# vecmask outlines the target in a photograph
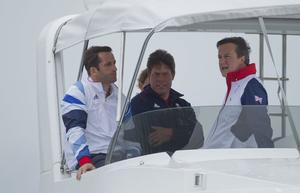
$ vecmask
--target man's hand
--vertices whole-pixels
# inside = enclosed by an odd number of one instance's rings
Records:
[[[171,128],[166,128],[154,126],[152,128],[156,131],[151,132],[149,136],[149,141],[151,145],[155,147],[160,145],[166,142],[170,141],[173,135],[173,129]]]
[[[81,179],[81,176],[82,174],[88,172],[86,171],[90,171],[96,168],[94,166],[92,163],[87,163],[83,165],[78,169],[76,177],[77,180],[79,180]]]

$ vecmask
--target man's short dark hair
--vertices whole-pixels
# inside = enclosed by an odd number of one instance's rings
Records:
[[[249,56],[250,51],[251,49],[246,41],[241,37],[227,37],[229,38],[225,38],[217,42],[217,47],[218,47],[224,44],[231,43],[235,44],[236,46],[236,52],[238,57],[240,57],[244,56],[245,58],[245,64],[248,65],[250,61]]]
[[[148,73],[151,73],[153,66],[158,65],[164,64],[168,66],[170,69],[173,75],[175,75],[175,63],[174,59],[172,55],[166,51],[161,49],[159,49],[150,54],[150,55],[148,59],[147,65]]]
[[[106,46],[93,46],[91,47],[85,51],[84,60],[84,62],[83,63],[88,74],[89,75],[90,75],[90,71],[89,71],[91,67],[95,67],[95,68],[99,69],[98,66],[100,62],[101,64],[101,58],[99,57],[98,56],[99,53],[104,52],[112,52],[112,49],[110,47]]]

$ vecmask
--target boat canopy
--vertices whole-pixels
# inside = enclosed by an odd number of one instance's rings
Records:
[[[56,53],[67,48],[89,39],[112,33],[121,32],[147,32],[153,29],[155,32],[162,31],[171,32],[186,31],[225,32],[262,33],[257,18],[262,17],[268,29],[268,33],[275,34],[300,35],[300,27],[299,23],[300,13],[300,0],[247,0],[228,0],[224,1],[216,0],[203,1],[195,0],[149,0],[145,1],[137,0],[107,0],[100,3],[94,3],[95,7],[93,9],[89,8],[87,12],[74,17],[63,25],[57,37],[57,41],[54,49]]]

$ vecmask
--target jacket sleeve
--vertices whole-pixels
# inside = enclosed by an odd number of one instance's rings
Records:
[[[66,138],[67,142],[71,145],[71,148],[80,166],[86,163],[91,163],[90,154],[85,135],[85,131],[87,122],[87,107],[86,98],[84,90],[82,83],[78,81],[76,84],[72,85],[65,95],[62,101],[62,117],[66,130]]]
[[[241,98],[242,110],[236,124],[232,126],[231,131],[240,141],[244,142],[253,134],[255,138],[258,147],[274,147],[272,140],[272,130],[270,120],[267,109],[268,101],[267,93],[262,84],[255,79],[251,79],[248,83]]]

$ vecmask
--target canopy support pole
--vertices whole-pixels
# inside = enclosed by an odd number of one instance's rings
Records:
[[[129,89],[125,100],[124,107],[122,110],[121,116],[119,122],[118,120],[118,124],[117,129],[115,133],[108,149],[108,151],[106,159],[105,164],[107,164],[111,163],[112,154],[117,142],[118,137],[120,133],[122,123],[129,106],[130,99],[132,94],[136,79],[137,79],[138,74],[142,61],[144,57],[145,51],[149,42],[149,41],[155,32],[155,29],[152,29],[147,36],[143,44],[142,49],[140,53],[138,61],[133,75]]]
[[[261,81],[263,82],[264,81],[263,77],[264,79],[264,38],[263,34],[259,34],[259,76]]]
[[[282,85],[284,93],[288,92],[287,91],[287,86],[286,82],[287,78],[287,35],[285,34],[283,35],[282,36]],[[282,137],[285,137],[286,135],[286,112],[285,108],[282,108],[282,116],[281,120],[282,130],[282,134],[281,132]],[[282,103],[285,104],[284,100],[282,98]]]
[[[77,81],[81,80],[84,66],[84,61],[85,51],[87,50],[89,42],[89,40],[85,40],[84,43],[82,54],[80,65],[77,78]]]
[[[121,117],[122,109],[122,100],[123,86],[124,68],[125,60],[126,36],[126,32],[124,32],[122,33],[121,48],[121,66],[119,71],[119,75],[118,79],[119,83],[118,96],[117,113],[116,121],[119,122]]]

